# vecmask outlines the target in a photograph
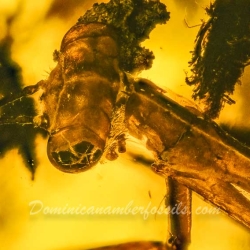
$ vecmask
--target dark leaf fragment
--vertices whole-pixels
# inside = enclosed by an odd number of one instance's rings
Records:
[[[208,117],[215,118],[218,116],[225,103],[236,103],[228,96],[234,93],[235,84],[239,83],[245,67],[249,64],[250,56],[250,2],[247,0],[230,0],[226,1],[222,0],[218,0],[205,9],[210,18],[207,23],[203,23],[197,35],[195,48],[193,52],[193,57],[190,63],[191,66],[192,76],[186,78],[187,84],[195,86],[193,97],[204,100],[206,105],[206,113]]]
[[[88,10],[81,18],[80,16],[78,23],[85,23],[98,22],[111,25],[115,28],[119,37],[120,55],[120,68],[125,71],[132,72],[147,69],[151,67],[154,56],[150,50],[140,46],[140,43],[149,37],[149,33],[155,28],[156,24],[162,24],[167,22],[170,17],[170,13],[166,11],[166,6],[158,0],[154,1],[139,0],[135,1],[131,0],[111,0],[109,3],[94,4],[92,9]]]
[[[0,158],[4,157],[7,152],[12,149],[17,148],[23,159],[26,167],[31,171],[32,175],[32,180],[34,177],[35,169],[37,165],[37,161],[34,149],[35,149],[35,140],[37,133],[41,130],[35,129],[32,124],[27,125],[9,122],[13,124],[8,124],[8,121],[12,119],[21,118],[18,120],[22,120],[22,117],[34,117],[36,113],[34,106],[34,102],[32,98],[26,97],[9,103],[1,107],[0,112]],[[14,95],[22,90],[21,70],[19,66],[11,59],[11,55],[10,51],[11,47],[12,39],[10,36],[5,36],[7,37],[0,42],[0,76],[1,74],[0,93],[1,97],[0,101],[4,100],[8,96]]]

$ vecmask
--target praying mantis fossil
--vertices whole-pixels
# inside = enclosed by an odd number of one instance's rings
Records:
[[[232,218],[249,228],[250,228],[250,213],[249,208],[250,202],[240,190],[250,191],[249,185],[250,149],[231,137],[214,123],[193,107],[183,106],[172,100],[159,88],[153,83],[145,79],[135,79],[132,74],[125,73],[135,68],[144,68],[149,67],[152,56],[147,50],[138,55],[136,51],[132,57],[136,59],[130,64],[119,58],[117,53],[113,53],[117,48],[122,47],[125,59],[129,54],[127,49],[118,41],[110,24],[100,24],[103,20],[97,23],[85,24],[85,18],[81,18],[78,24],[72,28],[65,38],[60,51],[55,52],[55,58],[58,62],[58,66],[51,74],[49,79],[38,83],[34,86],[29,86],[8,98],[7,93],[0,101],[3,108],[7,105],[26,98],[41,88],[45,91],[41,97],[47,108],[47,113],[45,112],[39,123],[35,123],[33,119],[35,115],[29,117],[21,115],[13,119],[1,118],[1,126],[8,126],[10,123],[32,125],[43,128],[51,138],[48,144],[48,153],[52,163],[62,170],[68,172],[78,172],[89,168],[100,159],[102,152],[106,158],[113,160],[117,157],[116,148],[120,152],[124,152],[125,142],[124,133],[128,133],[139,139],[146,138],[148,149],[154,152],[155,162],[152,167],[155,172],[167,178],[170,189],[170,202],[173,207],[179,200],[186,209],[185,215],[171,215],[174,222],[172,232],[177,238],[172,245],[178,249],[186,249],[190,242],[191,222],[191,190],[198,193],[208,201],[227,213]],[[96,112],[93,124],[79,134],[79,129],[88,124],[82,119],[78,120],[81,113],[92,116],[94,108],[88,109],[88,103],[94,104],[91,100],[98,92],[92,85],[83,86],[75,84],[82,81],[80,73],[87,73],[87,77],[92,76],[91,70],[96,61],[91,59],[92,52],[95,57],[106,58],[106,68],[99,65],[94,70],[101,76],[104,86],[102,92],[107,95],[100,99],[104,112]],[[105,132],[96,126],[96,131],[91,131],[101,116],[103,124],[107,124]],[[67,109],[69,103],[73,107],[78,100],[80,104],[75,115]],[[49,110],[53,101],[58,110],[55,118],[53,110]],[[65,84],[67,77],[73,79],[73,84]],[[99,39],[107,43],[107,48],[103,48]],[[84,98],[77,95],[79,90],[84,92]],[[110,69],[115,70],[108,75],[104,69]],[[113,47],[113,51],[107,51],[108,46]],[[90,135],[96,134],[97,138],[93,139]],[[122,61],[118,68],[118,58]],[[165,13],[164,22],[169,16]],[[111,135],[114,130],[119,132]],[[67,125],[67,118],[71,122]],[[157,0],[150,3],[159,3]],[[95,74],[94,80],[98,79]],[[113,84],[110,89],[109,83]],[[62,97],[59,101],[58,95]],[[86,49],[85,54],[81,53]],[[83,71],[80,67],[85,67]],[[76,92],[75,87],[79,87]],[[85,58],[87,54],[89,58]]]

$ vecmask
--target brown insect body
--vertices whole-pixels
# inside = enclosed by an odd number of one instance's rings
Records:
[[[249,170],[250,166],[250,148],[242,144],[224,131],[214,122],[194,113],[165,96],[160,93],[143,79],[140,79],[134,82],[135,91],[130,97],[126,105],[126,123],[130,134],[139,139],[147,137],[146,146],[155,153],[156,161],[153,166],[155,171],[165,177],[170,178],[173,183],[171,188],[172,204],[181,202],[185,202],[191,211],[191,205],[188,196],[191,197],[185,187],[194,191],[225,212],[234,219],[250,229],[250,210],[245,208],[250,207],[250,202],[248,198],[237,189],[241,189],[250,193],[249,179],[250,180]],[[184,239],[187,244],[190,240],[190,218],[182,218],[179,215],[178,223],[186,228],[186,232],[177,224],[173,232],[180,240]],[[177,184],[183,185],[183,188],[178,187]],[[174,189],[177,194],[172,194]]]
[[[88,24],[79,24],[74,26],[67,32],[62,41],[60,52],[57,52],[57,59],[58,63],[55,69],[51,73],[48,79],[42,83],[43,94],[40,99],[44,105],[44,113],[48,118],[48,130],[50,134],[47,150],[50,161],[59,169],[66,172],[77,172],[85,170],[97,163],[103,153],[107,137],[110,133],[112,114],[115,106],[118,93],[121,87],[120,73],[118,65],[118,48],[115,34],[109,26],[99,23],[92,23]]]

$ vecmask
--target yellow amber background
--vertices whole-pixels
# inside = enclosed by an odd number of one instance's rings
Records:
[[[29,203],[35,200],[41,201],[44,207],[75,207],[79,206],[112,207],[125,207],[132,202],[134,206],[153,207],[158,208],[162,203],[166,190],[164,178],[158,176],[148,167],[137,161],[128,154],[120,155],[117,161],[99,164],[88,171],[77,175],[63,173],[54,168],[47,159],[46,150],[46,140],[38,137],[36,149],[40,163],[35,176],[35,181],[31,181],[30,174],[23,165],[21,157],[17,154],[17,150],[10,151],[0,162],[0,248],[12,250],[26,249],[47,250],[86,249],[93,247],[138,240],[157,240],[164,241],[169,235],[169,220],[167,215],[151,215],[145,220],[142,215],[84,215],[66,216],[46,215],[42,212],[31,216]],[[63,0],[57,2],[71,10],[70,15],[46,17],[46,11],[50,8],[52,0],[37,1],[29,0],[0,0],[0,38],[4,37],[6,31],[5,18],[17,12],[17,16],[10,31],[14,39],[12,50],[13,59],[21,66],[25,84],[30,85],[46,78],[55,65],[52,58],[53,51],[59,48],[62,37],[77,20],[95,1],[69,1]],[[149,38],[144,44],[154,52],[156,57],[152,69],[141,73],[140,76],[147,78],[163,88],[168,88],[179,94],[184,96],[191,100],[192,89],[184,83],[185,75],[184,71],[188,69],[188,62],[191,56],[190,52],[193,48],[195,37],[200,27],[188,28],[184,23],[185,17],[190,26],[201,23],[201,19],[207,20],[204,9],[211,2],[206,0],[194,1],[178,1],[170,0],[165,2],[171,14],[171,18],[167,25],[159,26],[153,31]],[[215,215],[199,215],[195,212],[198,207],[211,208],[209,204],[194,194],[193,203],[193,221],[191,250],[206,249],[244,250],[250,248],[250,239],[249,232],[223,214]],[[249,88],[245,86],[236,90],[235,98],[238,104],[224,109],[219,120],[230,124],[250,127],[250,120],[244,117],[249,117],[249,111],[246,107],[249,103]],[[127,147],[128,151],[151,158],[151,153],[130,137]],[[77,3],[78,8],[70,9]]]

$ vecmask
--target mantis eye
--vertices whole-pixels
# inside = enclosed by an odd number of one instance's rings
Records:
[[[65,137],[64,133],[60,133],[53,135],[49,138],[47,150],[49,159],[54,166],[60,170],[64,172],[71,173],[76,173],[84,171],[97,164],[101,157],[103,153],[103,148],[98,139],[90,141],[85,139],[89,138],[82,138],[83,140],[79,142],[79,137],[76,142],[74,137],[70,139]]]
[[[102,151],[99,149],[94,149],[94,147],[91,143],[87,142],[82,142],[71,148],[73,149],[69,148],[68,151],[64,151],[52,152],[52,156],[55,161],[64,167],[64,171],[71,172],[75,172],[80,170],[81,169],[89,167],[93,165],[93,163],[97,162],[102,154]]]

